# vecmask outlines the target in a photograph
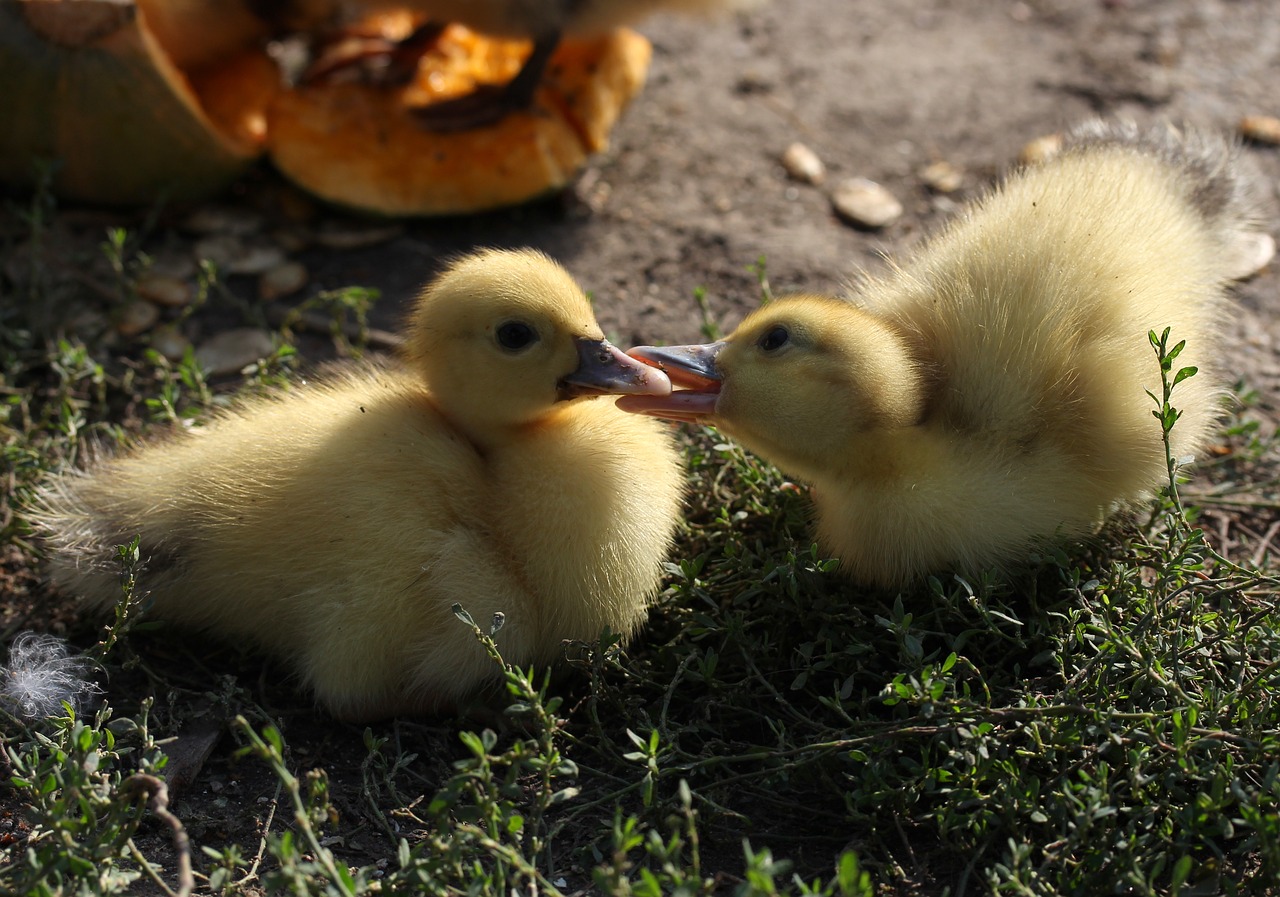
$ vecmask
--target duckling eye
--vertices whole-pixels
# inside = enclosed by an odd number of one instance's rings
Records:
[[[497,340],[502,348],[512,351],[517,351],[525,348],[537,341],[538,335],[535,329],[527,323],[520,321],[508,321],[498,326],[496,333]]]
[[[760,339],[758,343],[761,349],[767,352],[775,351],[785,345],[789,341],[790,335],[788,330],[784,326],[778,325],[767,331]]]

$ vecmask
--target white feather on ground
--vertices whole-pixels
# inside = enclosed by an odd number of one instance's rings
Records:
[[[56,636],[24,631],[16,637],[10,646],[8,663],[0,666],[0,698],[20,715],[28,719],[46,718],[61,712],[65,701],[77,712],[91,696],[102,691],[97,685],[84,677],[93,663],[89,658],[71,654],[66,642]]]

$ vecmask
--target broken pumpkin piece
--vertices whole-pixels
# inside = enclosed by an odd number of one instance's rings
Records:
[[[277,65],[262,50],[257,48],[241,51],[220,65],[204,67],[190,76],[191,84],[207,116],[226,137],[242,145],[247,152],[261,152],[266,142],[269,110],[273,100],[283,90]]]
[[[265,21],[253,12],[250,4],[244,0],[134,0],[146,21],[147,29],[164,49],[169,59],[181,70],[191,72],[208,65],[217,65],[245,50],[261,46],[270,36],[270,29]]]
[[[30,189],[42,181],[41,159],[51,164],[50,186],[56,195],[75,200],[108,204],[145,204],[162,198],[177,201],[197,199],[219,192],[259,156],[259,145],[223,131],[206,114],[185,75],[174,63],[151,30],[143,8],[126,0],[20,0],[0,3],[0,92],[5,98],[5,139],[0,142],[0,183]]]
[[[35,188],[41,179],[41,160],[53,163],[49,185],[59,197],[121,206],[167,200],[195,200],[216,194],[246,170],[261,153],[261,139],[249,142],[237,133],[226,132],[208,116],[187,78],[156,39],[141,5],[114,0],[21,0],[17,3],[0,3],[0,95],[5,96],[5,140],[0,142],[0,182],[21,188]]]
[[[565,186],[591,154],[607,146],[607,136],[628,101],[641,88],[652,51],[646,38],[625,29],[591,40],[564,42],[553,57],[529,111],[512,113],[492,125],[466,130],[440,132],[424,127],[417,113],[431,104],[457,98],[481,86],[505,83],[518,72],[531,47],[529,41],[492,39],[451,24],[420,59],[413,81],[397,87],[344,83],[304,85],[276,96],[268,116],[268,149],[271,159],[287,177],[321,198],[340,205],[387,216],[439,215],[470,212],[519,203]]]

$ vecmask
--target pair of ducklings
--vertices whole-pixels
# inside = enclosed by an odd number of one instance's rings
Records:
[[[1251,227],[1243,190],[1225,143],[1110,127],[1080,129],[1059,157],[1016,173],[898,267],[862,283],[852,300],[800,295],[769,303],[718,344],[619,351],[606,341],[582,292],[565,271],[538,253],[486,251],[457,261],[423,292],[411,317],[400,365],[360,368],[271,397],[254,399],[203,427],[52,481],[34,517],[51,547],[56,584],[102,607],[119,597],[112,547],[140,534],[151,614],[249,641],[284,657],[333,714],[349,719],[448,710],[492,677],[492,664],[449,611],[457,601],[477,619],[506,615],[496,640],[509,662],[554,661],[564,639],[595,639],[605,626],[626,637],[640,626],[680,518],[684,479],[680,455],[660,417],[711,422],[814,488],[818,540],[855,579],[896,586],[933,571],[1015,565],[1042,541],[1087,535],[1110,510],[1149,496],[1167,477],[1161,428],[1146,390],[1159,394],[1161,373],[1147,334],[1167,327],[1186,344],[1178,364],[1202,369],[1176,389],[1182,416],[1171,436],[1177,457],[1200,450],[1213,432],[1219,389],[1210,374],[1232,242]]]

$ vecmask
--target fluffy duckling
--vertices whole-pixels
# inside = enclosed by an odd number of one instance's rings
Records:
[[[1212,374],[1231,247],[1252,225],[1230,147],[1208,137],[1094,124],[1076,130],[1062,153],[1042,166],[1019,170],[901,265],[861,283],[850,300],[795,295],[751,313],[728,339],[712,345],[633,349],[630,354],[664,369],[675,384],[690,387],[667,396],[620,398],[626,410],[685,420],[707,420],[814,488],[818,540],[855,579],[895,587],[934,571],[974,572],[1024,562],[1038,543],[1088,535],[1112,509],[1147,498],[1167,480],[1165,452],[1149,391],[1161,395],[1161,373],[1147,333],[1171,327],[1171,343],[1187,341],[1174,367],[1196,366],[1201,372],[1177,385],[1171,403],[1183,412],[1171,435],[1174,457],[1196,454],[1215,431],[1220,389]]]
[[[563,269],[539,253],[488,251],[458,261],[423,292],[411,317],[401,366],[356,368],[275,396],[251,400],[208,425],[57,479],[44,492],[34,519],[50,546],[55,584],[100,608],[120,597],[113,547],[140,533],[145,614],[259,645],[287,659],[323,704],[342,719],[361,720],[402,713],[447,711],[495,675],[494,665],[450,610],[458,601],[480,622],[506,615],[496,640],[509,663],[547,663],[559,657],[562,639],[595,639],[605,626],[627,637],[641,624],[678,522],[683,488],[682,460],[662,424],[621,412],[603,392],[659,395],[671,390],[665,375],[624,355],[605,340],[584,294]]]
[[[248,0],[266,20],[295,31],[314,32],[347,19],[382,10],[403,9],[426,15],[432,22],[407,39],[410,44],[431,38],[442,23],[458,23],[489,36],[532,39],[535,47],[513,80],[497,88],[480,88],[467,96],[429,106],[419,114],[424,124],[436,130],[453,130],[478,127],[494,122],[509,113],[529,108],[547,65],[562,36],[591,37],[628,25],[663,11],[698,14],[745,7],[755,0],[509,0]]]

